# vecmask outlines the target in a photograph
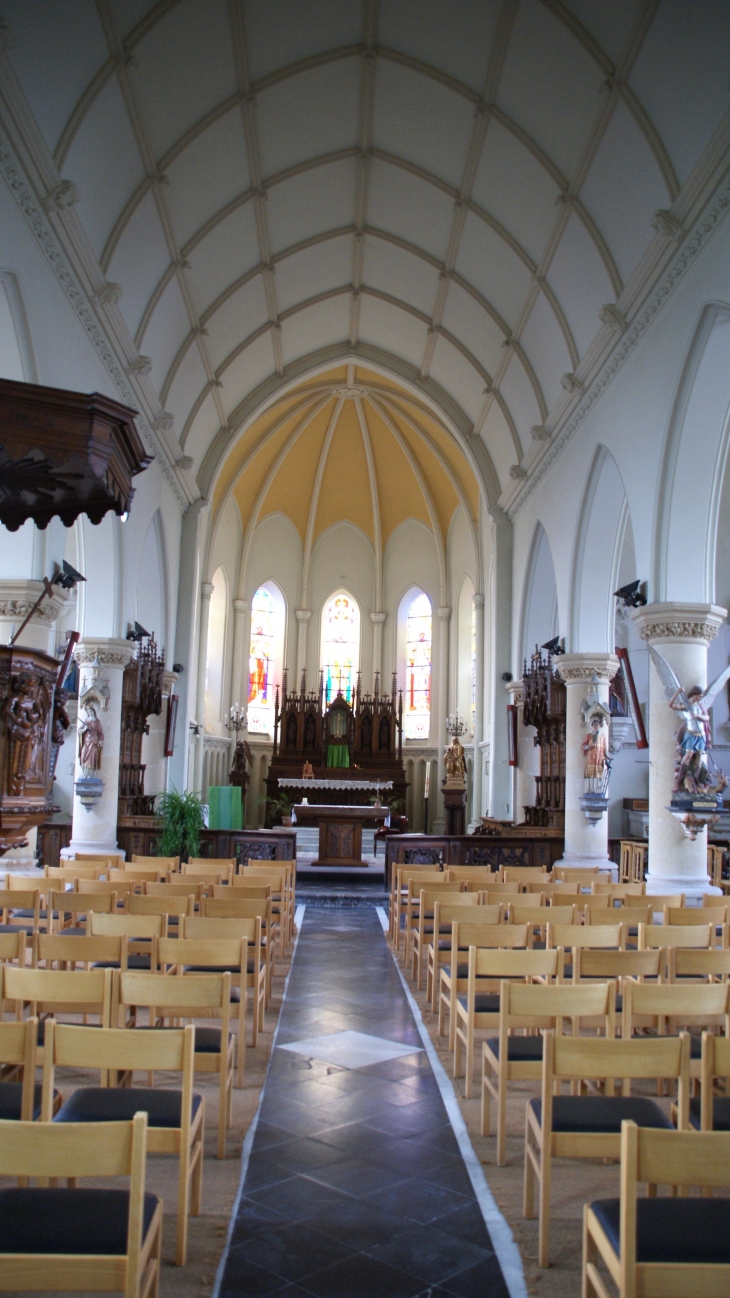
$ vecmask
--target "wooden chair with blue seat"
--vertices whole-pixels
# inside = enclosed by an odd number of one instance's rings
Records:
[[[471,915],[468,920],[453,921],[451,943],[452,960],[440,967],[438,1002],[438,1036],[444,1036],[444,1019],[448,1016],[449,1051],[455,1049],[456,1010],[458,997],[467,994],[469,970],[468,955],[471,947],[491,949],[526,949],[529,937],[529,926],[500,923],[496,924],[479,924]],[[498,993],[498,983],[494,983],[492,988],[479,987],[479,995],[491,990]],[[498,995],[494,996],[494,1009],[498,1013]]]
[[[179,932],[181,918],[196,914],[196,890],[192,889],[187,895],[169,895],[158,896],[146,894],[131,894],[126,897],[125,910],[128,915],[156,915],[165,917],[168,935],[173,936]]]
[[[279,924],[279,959],[283,965],[286,960],[286,951],[294,937],[294,863],[281,861],[269,862],[257,860],[249,860],[238,872],[235,877],[238,884],[264,883],[271,887],[272,912],[274,919]],[[272,962],[276,954],[272,951]]]
[[[235,1039],[230,1030],[231,973],[171,975],[115,971],[113,976],[112,1025],[127,1028],[139,1028],[138,1011],[145,1008],[148,1012],[148,1028],[164,1028],[167,1020],[174,1020],[177,1027],[180,1019],[218,1018],[221,1026],[213,1027],[196,1024],[194,1065],[196,1073],[217,1073],[219,1081],[218,1158],[225,1158],[226,1131],[231,1121],[235,1049]]]
[[[457,994],[454,1007],[454,1053],[453,1076],[460,1077],[464,1055],[465,1099],[472,1096],[475,1056],[475,1033],[499,1027],[500,993],[501,981],[515,978],[523,981],[552,979],[556,976],[558,967],[558,952],[553,951],[470,946],[468,954],[466,988],[465,994]],[[507,932],[514,926],[502,925]]]
[[[390,922],[389,936],[398,951],[400,947],[400,937],[408,900],[409,884],[412,880],[428,888],[446,877],[438,862],[414,865],[394,865],[392,877],[389,908]]]
[[[528,1219],[534,1216],[535,1182],[538,1186],[538,1258],[541,1268],[549,1265],[551,1179],[553,1158],[617,1159],[620,1154],[621,1124],[625,1118],[635,1121],[640,1125],[674,1131],[673,1123],[654,1098],[630,1095],[631,1079],[673,1078],[678,1082],[678,1124],[680,1131],[688,1128],[690,1038],[687,1032],[675,1037],[622,1039],[558,1036],[550,1030],[544,1035],[541,1096],[528,1101],[526,1108],[523,1216]],[[602,1082],[604,1090],[599,1094],[560,1095],[559,1086],[563,1082]],[[623,1094],[612,1093],[616,1078],[622,1081]]]
[[[669,953],[672,947],[708,950],[713,947],[713,926],[709,923],[690,925],[638,924],[638,950],[660,949],[663,953],[662,970],[662,980],[668,980],[669,972]]]
[[[42,1089],[43,1121],[96,1124],[129,1120],[139,1111],[147,1112],[147,1152],[176,1155],[179,1163],[177,1214],[176,1265],[183,1266],[186,1260],[189,1213],[200,1215],[203,1158],[204,1098],[193,1090],[195,1029],[192,1025],[177,1029],[145,1031],[113,1028],[93,1033],[79,1026],[48,1022]],[[101,1071],[100,1086],[78,1086],[54,1114],[54,1073],[56,1067]],[[160,1071],[182,1073],[180,1090],[156,1086],[134,1087],[132,1074],[139,1069],[151,1075]],[[110,1076],[116,1079],[123,1073],[125,1085],[109,1085]]]
[[[151,914],[134,915],[126,913],[106,914],[91,911],[89,919],[89,931],[92,936],[115,936],[124,937],[127,943],[127,968],[141,971],[150,970],[152,966],[152,948],[155,940],[167,936],[167,919],[165,914]]]
[[[659,1036],[676,1035],[678,1028],[695,1029],[691,1036],[689,1075],[693,1083],[701,1078],[701,1037],[696,1029],[714,1027],[717,1031],[727,1033],[730,1022],[728,1015],[728,984],[723,982],[698,984],[693,982],[665,983],[639,983],[628,977],[623,984],[623,1037],[630,1038],[640,1031],[651,1031]]]
[[[701,1084],[700,1097],[691,1097],[689,1115],[690,1126],[697,1130],[730,1132],[730,1038],[718,1036],[703,1031],[701,1051]],[[717,1082],[721,1078],[723,1083],[723,1092],[718,1091]]]
[[[707,949],[689,949],[673,946],[669,948],[666,970],[666,978],[670,982],[691,980],[701,982],[728,982],[730,978],[730,949],[711,948]]]
[[[28,1017],[38,1018],[37,1045],[37,1063],[42,1064],[44,1060],[46,1023],[52,1018],[57,1019],[59,1015],[83,1016],[85,1022],[90,1015],[97,1021],[89,1026],[108,1027],[111,1021],[113,993],[112,984],[112,969],[70,970],[23,968],[7,965],[3,969],[2,1000],[14,1002],[17,1022],[22,1019],[24,1008],[28,1008]]]
[[[464,883],[456,881],[433,887],[421,887],[417,906],[410,931],[411,950],[410,955],[411,977],[417,988],[421,988],[423,971],[425,966],[424,955],[426,948],[433,938],[435,931],[435,907],[439,900],[445,898],[455,901],[457,897],[475,895],[466,893]],[[442,936],[446,938],[450,936],[450,926],[440,925],[443,930]],[[483,901],[483,893],[477,892],[478,903]],[[500,922],[501,914],[495,914],[494,923]]]
[[[695,1187],[725,1189],[730,1186],[730,1132],[686,1132],[643,1128],[634,1121],[623,1121],[620,1142],[620,1198],[605,1199],[584,1205],[583,1240],[583,1298],[612,1298],[598,1264],[600,1258],[621,1298],[724,1298],[730,1291],[730,1197],[690,1197],[681,1191]],[[658,1185],[670,1186],[670,1195],[657,1196]],[[647,1184],[647,1197],[638,1196],[638,1185]]]
[[[47,929],[47,915],[41,888],[28,887],[21,889],[11,885],[0,889],[0,933],[16,933],[21,931],[30,936],[42,927]],[[42,903],[44,908],[41,912]]]
[[[60,891],[53,889],[48,896],[49,919],[48,932],[73,936],[84,936],[89,930],[89,917],[92,912],[110,915],[115,914],[117,909],[117,895],[115,891],[99,894],[83,894],[76,891]]]
[[[433,1013],[437,1013],[441,968],[451,964],[452,928],[454,922],[500,924],[504,918],[504,906],[500,903],[486,905],[483,901],[484,894],[480,892],[464,892],[452,900],[438,898],[435,903],[431,939],[427,947],[427,974],[426,995]]]
[[[0,933],[0,966],[4,964],[9,963],[24,967],[26,963],[28,948],[32,945],[33,937],[28,944],[28,936],[23,929]],[[3,1016],[0,1009],[0,1018]]]
[[[39,1117],[41,1112],[41,1089],[35,1082],[38,1022],[36,1018],[30,1018],[20,1022],[0,1022],[0,1121],[19,1120],[32,1121]],[[17,1080],[17,1074],[22,1070],[22,1080]]]
[[[268,1008],[272,987],[275,949],[279,933],[279,923],[274,918],[270,885],[253,885],[249,888],[223,885],[212,889],[212,894],[201,899],[200,916],[206,918],[261,918],[261,941],[262,955],[266,965],[266,983],[265,1008]]]
[[[573,952],[572,979],[574,984],[585,984],[595,980],[601,981],[616,980],[621,988],[623,979],[630,978],[641,983],[647,979],[657,982],[662,968],[662,952],[658,950],[640,951],[634,949],[622,950],[583,948],[576,948]],[[623,996],[619,989],[616,999],[616,1014],[621,1017],[623,1010]]]
[[[127,956],[127,939],[119,936],[103,936],[55,934],[40,934],[34,936],[32,948],[32,964],[34,968],[88,969],[105,966],[126,968]]]
[[[574,1035],[588,1019],[592,1027],[600,1020],[604,1037],[615,1037],[615,982],[585,984],[581,986],[562,984],[545,985],[503,981],[500,985],[499,1035],[485,1039],[482,1048],[481,1112],[481,1135],[488,1136],[491,1131],[491,1098],[497,1103],[497,1166],[504,1166],[506,1159],[506,1107],[508,1083],[512,1081],[540,1080],[542,1075],[543,1039],[542,1030],[551,1029],[561,1035],[565,1019],[570,1020],[570,1030]]]
[[[137,1113],[131,1122],[115,1122],[98,1126],[33,1122],[0,1122],[0,1177],[92,1179],[129,1178],[129,1190],[102,1187],[64,1188],[41,1186],[3,1187],[0,1191],[0,1292],[122,1292],[126,1298],[155,1298],[158,1292],[163,1202],[155,1195],[145,1193],[147,1124],[145,1113]]]

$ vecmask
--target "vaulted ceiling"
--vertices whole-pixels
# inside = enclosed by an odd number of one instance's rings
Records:
[[[128,330],[134,382],[203,492],[211,492],[236,434],[280,385],[348,355],[398,373],[437,398],[483,440],[499,490],[524,473],[520,462],[580,390],[598,334],[621,330],[631,309],[633,286],[728,106],[729,4],[716,0],[379,0],[43,0],[1,0],[14,42],[7,57],[65,188],[60,201],[72,206],[108,288],[105,304],[118,331]]]

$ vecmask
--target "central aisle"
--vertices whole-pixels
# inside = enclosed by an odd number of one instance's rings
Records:
[[[417,1295],[507,1298],[507,1289],[419,1033],[374,907],[306,909],[281,1015],[280,1023],[219,1292],[221,1298],[237,1295],[313,1295],[317,1298],[413,1298]]]

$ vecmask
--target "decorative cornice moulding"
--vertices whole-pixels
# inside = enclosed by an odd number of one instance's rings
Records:
[[[726,179],[695,224],[692,232],[680,249],[594,381],[589,384],[580,403],[571,413],[566,423],[555,437],[550,447],[519,493],[504,506],[506,514],[512,522],[557,459],[600,397],[618,373],[690,267],[701,249],[712,236],[730,208],[730,180]]]

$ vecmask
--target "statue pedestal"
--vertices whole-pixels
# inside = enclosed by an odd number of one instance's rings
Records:
[[[467,792],[464,782],[451,782],[446,778],[442,783],[442,788],[446,820],[446,835],[464,836],[466,832],[466,812]]]

